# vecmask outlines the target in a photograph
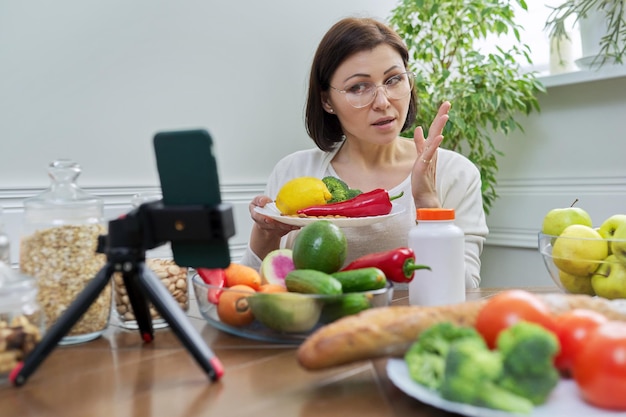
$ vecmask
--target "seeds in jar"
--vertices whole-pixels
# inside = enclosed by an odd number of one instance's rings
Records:
[[[20,246],[20,269],[26,274],[36,277],[39,289],[37,300],[46,314],[48,328],[56,321],[84,289],[88,282],[92,280],[105,263],[105,255],[96,253],[98,236],[106,233],[105,227],[99,224],[89,225],[66,225],[38,230],[22,239]],[[106,288],[69,332],[68,336],[90,334],[104,330],[108,324],[110,314],[111,296],[111,285],[107,284]]]
[[[187,268],[181,267],[175,264],[174,260],[157,258],[155,259],[146,259],[146,265],[159,279],[168,290],[183,311],[187,311],[189,306],[187,274]],[[123,322],[135,321],[135,318],[121,273],[117,272],[114,275],[114,297],[117,313]],[[151,318],[155,320],[162,318],[151,302],[149,306]]]
[[[36,345],[41,339],[41,333],[39,328],[31,323],[25,316],[17,316],[10,323],[4,320],[0,320],[0,374],[4,374],[9,372],[33,350]]]

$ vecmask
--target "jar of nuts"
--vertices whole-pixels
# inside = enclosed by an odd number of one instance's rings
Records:
[[[38,195],[24,201],[24,227],[20,244],[19,263],[22,272],[36,278],[38,287],[37,300],[46,315],[48,327],[53,325],[104,265],[106,260],[105,255],[96,252],[99,235],[107,233],[103,221],[103,201],[78,187],[76,181],[81,171],[80,166],[72,160],[56,160],[49,165],[48,172],[51,179],[50,188]],[[108,326],[111,309],[111,284],[109,283],[96,300],[62,340],[59,344],[68,344],[85,342],[99,337]]]
[[[34,279],[13,270],[0,261],[0,379],[4,380],[19,362],[23,361],[41,339],[45,328],[45,317],[36,299],[37,287]]]
[[[187,311],[189,307],[188,269],[177,265],[172,258],[171,249],[168,243],[154,249],[146,251],[146,264],[165,286],[183,311]],[[117,272],[114,275],[114,287],[113,296],[115,304],[115,315],[122,326],[129,329],[137,329],[138,327],[126,290],[121,273]],[[161,199],[161,192],[142,192],[133,196],[131,200],[132,207],[136,208],[141,204]],[[162,328],[168,325],[150,302],[149,308],[154,328]]]

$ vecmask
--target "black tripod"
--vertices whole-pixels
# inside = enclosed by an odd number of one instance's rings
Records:
[[[124,216],[109,222],[108,235],[99,237],[97,252],[106,254],[107,262],[74,301],[48,330],[40,342],[22,363],[18,364],[9,377],[15,386],[21,386],[94,302],[110,280],[114,272],[121,272],[142,338],[146,344],[154,339],[154,332],[149,311],[149,301],[153,304],[186,348],[214,382],[224,373],[220,362],[187,319],[184,313],[159,279],[145,264],[145,251],[169,242],[203,247],[216,241],[221,244],[235,234],[231,205],[219,204],[215,207],[195,206],[163,206],[162,200],[144,204]],[[223,265],[231,262],[229,258],[216,260]],[[207,267],[219,267],[211,265],[201,265]]]

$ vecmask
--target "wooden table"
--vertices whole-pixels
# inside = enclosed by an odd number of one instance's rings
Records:
[[[192,323],[223,363],[226,372],[218,383],[211,383],[205,374],[169,329],[158,330],[153,343],[144,345],[137,332],[111,325],[101,338],[87,343],[56,348],[23,387],[15,388],[5,381],[0,387],[0,417],[25,417],[29,416],[62,417],[112,416],[119,417],[263,416],[280,417],[418,416],[427,417],[451,415],[407,396],[391,383],[385,372],[386,359],[362,362],[328,370],[312,372],[304,370],[296,363],[296,348],[242,339],[214,329],[202,319],[193,301],[188,316]],[[467,291],[468,300],[489,297],[502,289],[491,288]],[[407,304],[407,291],[396,291],[395,304]],[[527,288],[538,293],[555,292],[557,288]]]

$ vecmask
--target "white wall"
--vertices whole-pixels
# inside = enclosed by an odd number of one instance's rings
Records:
[[[350,15],[386,18],[395,2],[391,0],[242,1],[66,0],[61,2],[0,0],[0,202],[4,207],[4,220],[13,238],[13,261],[17,260],[18,225],[23,200],[48,186],[46,166],[56,158],[74,158],[83,168],[78,185],[105,198],[109,218],[127,209],[132,193],[159,186],[151,141],[155,131],[200,127],[208,129],[214,137],[224,199],[234,203],[238,233],[232,241],[236,254],[244,248],[250,225],[247,204],[254,194],[260,193],[273,165],[282,155],[313,145],[304,130],[303,113],[309,67],[316,47],[323,34],[337,19]]]
[[[0,0],[0,202],[13,243],[12,260],[16,262],[23,199],[43,190],[48,184],[46,165],[57,157],[73,158],[83,166],[80,186],[105,198],[108,219],[127,210],[133,193],[159,187],[151,142],[155,131],[194,127],[207,128],[214,136],[224,200],[234,204],[237,234],[231,241],[233,257],[238,257],[246,246],[250,225],[247,202],[263,189],[265,179],[276,161],[285,154],[313,145],[304,130],[303,113],[309,66],[317,44],[328,27],[341,17],[357,14],[385,18],[396,2],[391,0],[328,0],[306,1],[281,0],[229,2],[190,0],[171,2],[152,0],[65,0],[61,2]],[[577,196],[597,221],[625,206],[624,130],[626,78],[552,88],[541,98],[542,112],[523,121],[527,132],[496,140],[507,156],[500,159],[499,198],[488,219],[491,231],[483,257],[483,286],[541,285],[550,283],[536,249],[536,235],[543,215],[549,208],[568,205]]]
[[[0,187],[46,186],[47,181],[44,168],[53,158],[64,157],[76,158],[85,169],[80,182],[85,186],[114,186],[157,185],[157,179],[151,144],[152,136],[156,130],[205,126],[215,137],[221,172],[226,183],[262,180],[279,156],[311,144],[303,129],[303,112],[308,70],[315,48],[322,35],[338,18],[353,14],[386,17],[394,2],[390,0],[308,1],[279,0],[238,2],[195,0],[173,1],[135,0],[65,0],[61,2],[0,0],[0,134],[3,159],[0,169]]]

